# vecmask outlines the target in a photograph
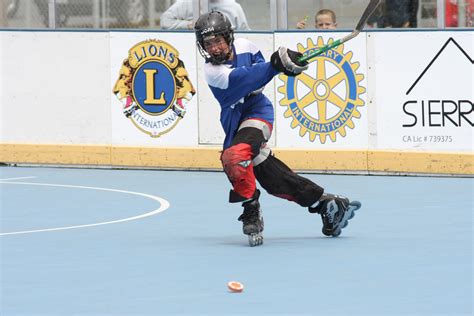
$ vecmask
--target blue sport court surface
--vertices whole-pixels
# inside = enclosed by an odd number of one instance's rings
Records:
[[[337,239],[322,236],[320,217],[293,203],[262,193],[261,204],[265,220],[264,245],[250,248],[237,218],[241,213],[241,205],[227,203],[229,185],[225,173],[149,170],[71,169],[66,168],[0,167],[1,196],[0,231],[1,269],[0,315],[329,315],[473,315],[473,267],[472,263],[474,178],[330,175],[304,174],[330,192],[345,195],[362,202],[362,207]],[[229,293],[226,283],[232,280],[244,283],[243,293]]]

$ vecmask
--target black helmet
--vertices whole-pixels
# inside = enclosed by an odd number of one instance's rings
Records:
[[[218,35],[222,35],[229,46],[232,46],[233,40],[234,41],[232,24],[227,16],[220,12],[212,9],[211,11],[200,16],[196,22],[194,28],[196,36],[196,41],[200,54],[208,61],[214,64],[222,64],[227,60],[231,52],[227,54],[215,57],[210,55],[204,48],[204,40],[211,39]]]

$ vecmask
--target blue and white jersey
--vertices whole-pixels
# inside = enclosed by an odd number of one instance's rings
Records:
[[[260,92],[251,95],[251,93],[265,86],[278,72],[273,68],[269,62],[265,62],[263,55],[253,43],[245,39],[240,38],[235,40],[233,46],[233,60],[220,65],[214,65],[208,62],[204,65],[205,77],[207,82],[213,94],[218,101],[221,107],[221,112],[220,121],[226,135],[224,143],[224,149],[229,147],[237,131],[239,124],[246,119],[253,118],[261,119],[273,124],[274,118],[273,106],[270,100]]]

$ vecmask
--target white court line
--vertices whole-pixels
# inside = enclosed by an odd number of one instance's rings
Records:
[[[4,179],[0,179],[0,181],[5,181],[20,180],[29,179],[38,178],[35,176],[29,176],[27,177],[20,177],[10,178]]]
[[[159,208],[141,215],[111,221],[88,224],[73,226],[52,228],[35,230],[23,231],[0,233],[0,236],[13,235],[53,231],[66,230],[89,227],[113,224],[130,221],[136,220],[155,215],[164,211],[169,208],[170,204],[168,201],[162,198],[152,195],[136,192],[106,188],[96,187],[69,185],[39,183],[17,182],[2,182],[6,180],[0,180],[0,183],[8,184],[12,184],[46,186],[59,187],[72,188],[87,189],[103,191],[115,192],[135,195],[145,197],[159,202],[160,206]]]

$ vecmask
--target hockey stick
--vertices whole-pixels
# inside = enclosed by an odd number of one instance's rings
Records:
[[[303,62],[320,55],[327,51],[340,45],[341,44],[346,42],[357,36],[362,30],[367,22],[367,21],[372,14],[381,2],[381,0],[370,0],[369,4],[363,13],[356,27],[353,32],[346,36],[341,39],[337,40],[332,43],[325,46],[305,56],[301,57],[298,61]]]

